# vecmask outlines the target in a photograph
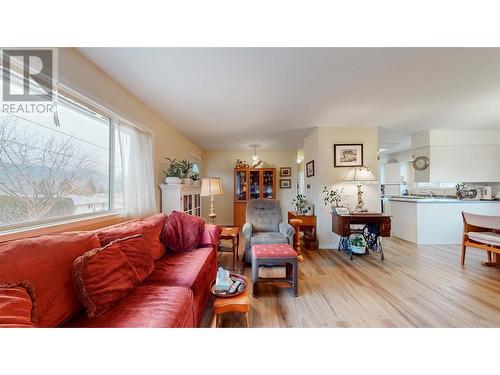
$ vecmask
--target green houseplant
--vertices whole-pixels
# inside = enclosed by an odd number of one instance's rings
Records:
[[[181,177],[182,173],[180,167],[179,168],[179,163],[176,159],[166,158],[165,158],[168,162],[169,163],[168,167],[164,172],[165,176],[165,183],[168,184],[179,184],[182,182]]]
[[[333,208],[334,207],[341,207],[341,202],[346,196],[343,192],[343,188],[329,189],[325,186],[323,190],[324,198],[323,196],[323,201],[325,205],[329,205]]]
[[[311,206],[307,204],[307,201],[305,195],[299,194],[292,200],[292,202],[295,206],[297,214],[302,215],[302,214],[306,214],[311,210]]]
[[[359,254],[363,254],[365,252],[365,248],[366,244],[364,239],[362,235],[356,234],[350,237],[350,245],[352,249],[353,253]]]
[[[193,166],[193,164],[191,161],[184,159],[185,160],[181,160],[178,162],[178,166],[181,172],[181,176],[180,176],[185,184],[191,184],[194,182],[193,181],[189,176]]]
[[[198,184],[200,183],[200,177],[198,173],[192,173],[189,178],[191,179],[193,183],[197,185]]]

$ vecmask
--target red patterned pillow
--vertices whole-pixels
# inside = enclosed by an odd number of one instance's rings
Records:
[[[0,328],[29,328],[36,327],[36,310],[34,292],[33,286],[28,282],[24,281],[19,283],[10,283],[0,284]]]
[[[73,271],[73,280],[76,292],[80,301],[87,311],[88,318],[97,317],[108,310],[137,286],[153,271],[154,267],[153,257],[147,246],[147,242],[142,235],[138,234],[113,241],[104,247],[91,250],[75,260]]]
[[[175,252],[186,252],[195,250],[198,246],[202,238],[204,229],[205,221],[199,217],[175,211],[167,218],[162,234],[162,241],[167,248]]]

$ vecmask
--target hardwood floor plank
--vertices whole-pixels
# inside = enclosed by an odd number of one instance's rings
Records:
[[[385,260],[381,262],[379,254],[355,257],[351,262],[345,253],[334,250],[303,250],[304,261],[299,266],[299,297],[294,297],[291,290],[282,283],[262,284],[259,298],[251,298],[250,327],[500,327],[500,269],[481,266],[480,262],[486,259],[486,253],[475,249],[468,249],[465,267],[460,265],[460,245],[431,245],[419,246],[397,239],[384,239]],[[244,318],[238,314],[227,314],[222,317],[221,327],[244,327]],[[284,277],[284,268],[263,268],[258,272],[265,277]],[[201,326],[211,327],[213,316],[212,309],[207,309]],[[245,275],[250,282],[251,266],[243,267],[240,261],[236,271]],[[222,254],[221,262],[227,269],[231,263],[231,254]],[[243,254],[244,244],[240,243],[240,254]]]

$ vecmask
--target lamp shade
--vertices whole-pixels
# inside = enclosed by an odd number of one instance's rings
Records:
[[[221,180],[219,177],[211,177],[209,178],[202,178],[201,196],[207,196],[222,195],[223,193],[222,185]]]
[[[373,174],[370,169],[364,166],[359,167],[352,167],[348,172],[343,182],[345,183],[366,184],[374,184],[378,182]]]

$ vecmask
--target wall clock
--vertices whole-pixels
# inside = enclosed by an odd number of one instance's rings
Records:
[[[429,165],[429,158],[425,156],[419,156],[414,159],[412,163],[414,168],[415,169],[421,171],[426,169]]]

